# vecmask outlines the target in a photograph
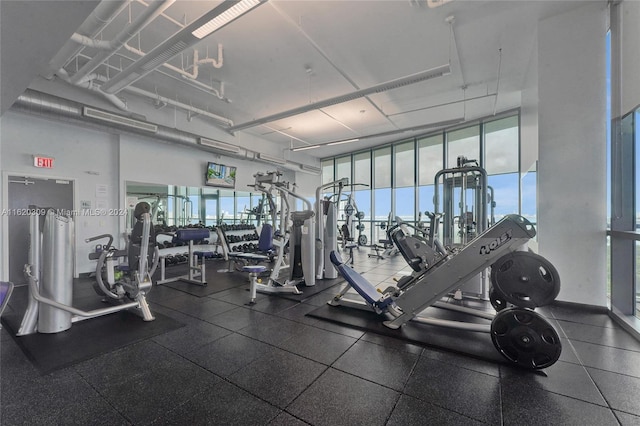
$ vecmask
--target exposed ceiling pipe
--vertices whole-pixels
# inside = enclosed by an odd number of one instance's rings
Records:
[[[130,40],[170,6],[176,1],[174,0],[159,0],[150,3],[149,7],[130,24],[119,33],[114,39],[109,42],[110,46],[109,50],[103,50],[99,52],[75,74],[71,78],[71,82],[75,83],[81,79],[86,75],[91,73],[110,57],[128,41]]]
[[[64,81],[70,84],[98,93],[104,97],[115,106],[119,109],[126,111],[128,109],[126,103],[116,96],[114,95],[107,94],[101,91],[99,85],[94,84],[94,80],[98,80],[98,74],[92,74],[77,83],[72,83],[70,78],[68,74],[64,68],[60,68],[56,74],[59,77]]]
[[[224,1],[217,6],[194,21],[153,48],[150,52],[127,67],[103,85],[102,90],[108,93],[114,94],[137,81],[182,52],[198,43],[205,37],[220,29],[263,4],[267,0],[245,0],[237,1]]]
[[[111,1],[103,1],[98,4],[94,10],[81,25],[77,31],[82,34],[87,34],[94,37],[102,31],[130,2],[130,0],[115,0]],[[78,54],[79,54],[83,47],[72,41],[67,41],[63,47],[52,59],[49,63],[47,74],[43,77],[49,79],[53,78],[56,72],[65,65]]]
[[[61,120],[75,123],[109,132],[113,132],[116,129],[123,132],[132,133],[149,137],[149,131],[140,131],[120,124],[116,122],[103,123],[84,116],[83,111],[84,105],[80,103],[30,89],[27,89],[16,101],[12,106],[12,110],[38,115],[55,120]],[[257,151],[250,150],[239,147],[238,153],[220,152],[214,149],[200,144],[199,139],[207,137],[160,125],[156,125],[157,131],[151,134],[154,140],[167,142],[239,159],[257,161],[273,165],[272,162],[260,160]],[[302,163],[287,160],[286,164],[276,166],[297,171],[302,168]]]
[[[232,102],[224,96],[222,82],[221,85],[221,92],[219,92],[214,88],[205,85],[195,80],[186,80],[182,82],[191,85],[197,84],[203,87],[194,86],[196,89],[201,90],[205,89],[208,93],[212,93],[220,99],[228,103]],[[188,112],[192,112],[195,114],[200,114],[203,110],[195,108],[191,105],[186,104],[175,101],[171,101],[173,106],[177,107]],[[92,80],[103,82],[107,81],[106,77],[96,73],[92,73],[84,77],[81,81],[83,83]],[[232,125],[232,121],[224,117],[218,116],[209,112],[205,112],[203,115],[209,116],[218,122],[228,122]],[[146,92],[142,90],[138,90],[139,94],[152,98],[155,101],[159,100],[157,93]],[[171,78],[178,78],[172,75],[159,71],[157,71]],[[137,88],[130,86],[132,88],[132,92]],[[107,95],[101,91],[101,95]],[[66,82],[71,83],[67,80]]]
[[[181,83],[186,84],[198,90],[204,91],[208,94],[212,94],[221,100],[228,103],[232,103],[232,100],[224,96],[224,83],[220,81],[220,90],[211,86],[205,84],[199,81],[183,77],[178,78],[178,77],[170,73],[165,72],[159,69],[156,69],[155,72],[159,73],[169,78],[180,81]],[[119,52],[116,55],[132,61],[132,59],[123,54]],[[109,68],[113,69],[119,72],[121,70],[113,65],[105,64]],[[80,55],[80,56],[89,58],[84,55]]]
[[[172,99],[160,96],[154,93],[148,92],[144,90],[137,88],[133,86],[129,86],[123,90],[154,99],[156,99],[166,103],[191,112],[195,114],[206,116],[217,121],[218,122],[227,126],[233,126],[233,121],[224,117],[217,115],[205,110],[181,103]]]

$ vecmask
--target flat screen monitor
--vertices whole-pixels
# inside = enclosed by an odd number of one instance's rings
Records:
[[[208,162],[206,171],[205,182],[206,186],[211,186],[227,188],[235,188],[236,172],[236,166],[228,166],[211,162]]]

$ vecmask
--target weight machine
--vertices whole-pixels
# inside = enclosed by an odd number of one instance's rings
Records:
[[[316,192],[316,222],[315,267],[315,277],[318,279],[334,279],[338,277],[338,273],[336,269],[331,266],[330,255],[331,251],[336,250],[338,246],[337,239],[337,205],[341,197],[343,188],[349,184],[349,178],[343,178],[317,187]],[[321,195],[323,190],[338,187],[337,200],[333,202],[329,199],[321,199]]]
[[[378,259],[384,259],[388,257],[394,256],[398,254],[398,250],[394,245],[392,240],[389,238],[388,233],[392,226],[392,214],[390,211],[386,222],[381,222],[379,226],[384,231],[387,238],[385,239],[379,239],[378,242],[383,245],[374,244],[370,247],[376,252],[374,253],[369,253],[367,257],[374,257]],[[380,252],[382,249],[382,253]]]
[[[354,229],[358,231],[358,235],[357,242],[358,246],[366,246],[368,242],[367,234],[363,234],[365,227],[361,220],[364,219],[364,212],[360,211],[358,208],[352,191],[348,196],[346,204],[344,208],[344,214],[346,218],[345,224],[348,232],[348,236],[354,235]],[[369,186],[365,184],[353,184],[350,186],[360,185]],[[343,248],[345,247],[346,243],[343,236]],[[345,234],[344,230],[342,233]],[[357,221],[357,224],[354,222]]]
[[[146,298],[146,293],[152,286],[151,276],[157,266],[159,252],[153,236],[151,218],[151,206],[144,201],[136,205],[134,212],[137,221],[133,228],[127,250],[117,250],[110,247],[114,237],[107,233],[85,240],[89,242],[108,237],[109,243],[98,253],[90,253],[90,259],[97,259],[96,276],[97,281],[96,292],[114,305],[109,307],[86,311],[73,307],[73,268],[74,222],[72,216],[60,214],[52,209],[40,209],[32,205],[33,211],[47,210],[42,219],[40,215],[31,215],[30,220],[30,239],[29,262],[24,268],[29,284],[29,302],[18,331],[17,336],[27,335],[35,333],[56,333],[69,329],[72,323],[124,310],[131,310],[141,316],[144,321],[151,321],[155,319],[150,310]],[[129,267],[121,269],[122,275],[116,274],[117,258],[127,258]]]
[[[435,174],[434,197],[434,214],[442,218],[442,231],[439,235],[444,246],[455,248],[463,247],[479,234],[495,223],[494,210],[493,188],[487,185],[488,179],[486,170],[479,166],[477,160],[470,160],[463,156],[458,156],[456,167],[441,170]],[[486,270],[471,278],[468,283],[461,283],[461,289],[456,290],[456,297],[461,299],[463,291],[486,299],[488,284]],[[440,226],[432,220],[431,228],[436,227],[435,231],[437,234]],[[440,185],[442,185],[442,197],[440,197]],[[440,210],[442,199],[442,210]],[[430,215],[429,211],[424,213]]]
[[[520,215],[508,215],[458,250],[447,250],[435,239],[431,241],[406,233],[399,225],[389,231],[390,236],[414,272],[398,281],[396,285],[380,291],[354,270],[345,265],[337,252],[331,253],[332,261],[349,284],[328,303],[333,306],[345,306],[371,310],[385,318],[384,325],[392,329],[398,329],[409,321],[461,330],[490,333],[493,344],[501,355],[514,364],[529,369],[543,369],[556,362],[562,350],[560,339],[554,327],[533,309],[551,303],[559,293],[560,281],[556,269],[543,257],[527,251],[518,251],[537,234],[532,224]],[[490,265],[492,286],[490,300],[497,314],[442,301],[443,297]],[[436,307],[488,320],[490,324],[455,321],[422,316],[421,312],[430,307]],[[348,290],[354,288],[363,300],[351,299]]]
[[[285,293],[302,294],[297,285],[304,283],[306,287],[315,286],[315,276],[313,272],[314,258],[313,243],[315,239],[315,228],[313,223],[314,213],[310,202],[288,188],[288,183],[279,181],[283,173],[280,172],[255,173],[254,189],[265,194],[269,203],[272,221],[275,225],[277,212],[273,198],[273,192],[277,192],[280,196],[282,203],[280,210],[279,228],[274,237],[273,244],[277,252],[275,263],[268,280],[266,284],[255,282],[256,291],[267,293]],[[290,211],[288,196],[301,200],[305,205],[306,209],[299,211]],[[289,249],[288,257],[289,265],[285,261],[285,249],[288,245]],[[292,223],[291,229],[288,229],[289,215]]]

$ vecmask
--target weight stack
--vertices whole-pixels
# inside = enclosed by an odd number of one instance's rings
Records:
[[[53,210],[49,210],[46,215],[42,235],[41,275],[40,292],[42,296],[71,307],[73,300],[73,268],[74,224],[72,218],[56,214]],[[38,332],[43,333],[55,333],[70,329],[72,322],[72,313],[45,304],[40,302],[38,318]]]

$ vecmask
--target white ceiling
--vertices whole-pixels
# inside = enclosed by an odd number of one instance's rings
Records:
[[[174,69],[162,66],[132,84],[136,88],[203,110],[232,121],[234,126],[448,64],[451,74],[241,130],[279,144],[286,148],[357,138],[358,142],[304,151],[318,157],[355,150],[429,130],[400,133],[406,129],[454,120],[472,120],[517,107],[535,44],[538,20],[581,6],[580,1],[463,1],[459,0],[331,1],[284,1],[270,0],[169,60]],[[36,79],[20,68],[7,65],[6,45],[16,47],[17,40],[39,46],[38,58],[50,60],[63,47],[61,42],[51,42],[53,33],[66,36],[75,28],[86,29],[77,15],[87,16],[97,2],[25,2],[57,4],[56,11],[34,6],[31,15],[19,15],[20,23],[14,22],[11,35],[2,34],[3,96],[8,93],[6,87],[20,88],[25,76]],[[128,45],[146,53],[222,2],[177,0],[129,41]],[[147,8],[146,3],[133,0],[94,38],[112,40]],[[96,86],[115,76],[140,57],[122,47],[97,69]],[[192,72],[193,53],[196,48],[200,58],[218,58],[218,43],[223,47],[223,63],[221,68],[201,63],[196,82],[180,76],[175,67]],[[85,62],[100,51],[86,46],[77,57],[69,57],[64,69],[71,78]],[[126,89],[115,94],[124,99],[139,96]],[[29,19],[47,21],[45,26],[30,26]],[[224,128],[228,127],[204,116],[198,118]],[[39,65],[33,73],[43,75],[50,74]],[[4,24],[8,16],[7,7],[0,9]],[[225,92],[217,97],[204,86]],[[128,112],[145,115],[143,107]],[[378,133],[394,133],[383,137],[367,137]],[[151,99],[147,99],[143,105],[153,108]],[[78,44],[68,40],[66,48]]]

